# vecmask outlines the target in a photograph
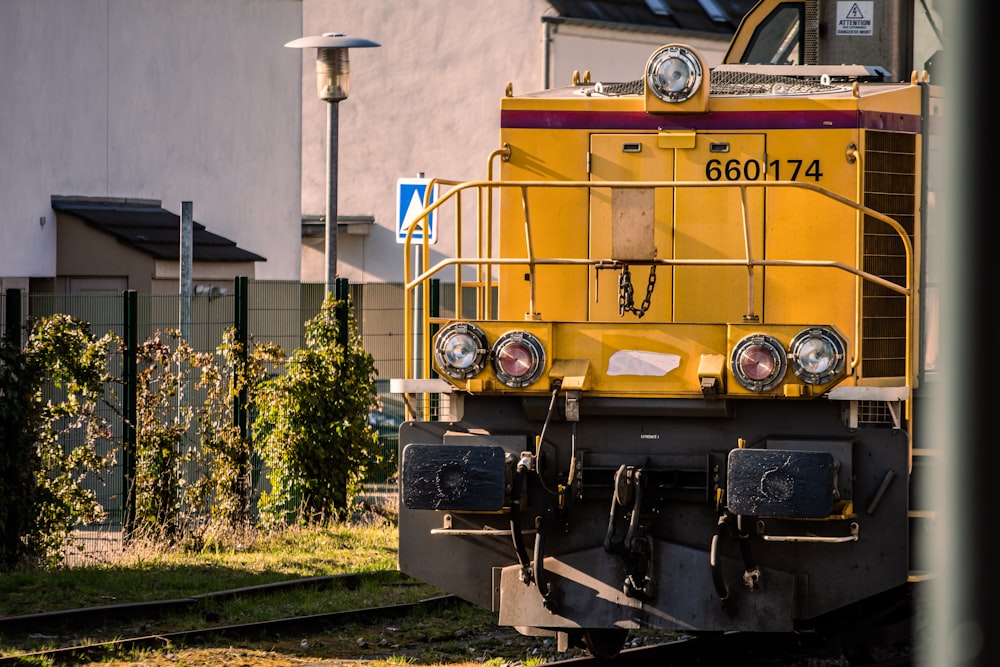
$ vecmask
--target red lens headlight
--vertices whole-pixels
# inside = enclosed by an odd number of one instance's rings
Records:
[[[739,359],[740,370],[751,380],[758,382],[762,382],[773,376],[777,363],[772,351],[761,346],[750,346],[744,350]]]
[[[778,385],[783,378],[787,367],[787,356],[780,342],[773,337],[762,334],[755,334],[744,338],[734,348],[731,359],[731,365],[734,376],[741,386],[754,391],[767,391]]]
[[[523,387],[533,383],[539,378],[544,368],[545,362],[544,350],[539,340],[532,334],[522,331],[511,331],[498,338],[492,349],[492,365],[497,378],[505,385],[515,388]]]

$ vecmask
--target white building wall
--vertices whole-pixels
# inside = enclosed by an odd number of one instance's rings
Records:
[[[376,41],[381,47],[350,49],[350,96],[338,104],[338,215],[374,215],[375,223],[367,236],[338,235],[338,275],[353,282],[399,282],[403,276],[403,247],[395,241],[396,179],[419,175],[459,180],[475,180],[485,178],[488,154],[499,146],[499,102],[509,81],[516,93],[543,88],[543,13],[551,8],[545,0],[407,0],[372,0],[345,2],[304,0],[304,36],[333,32]],[[326,203],[326,103],[316,97],[314,48],[302,52],[303,133],[302,138],[302,202],[304,215],[324,215]],[[304,252],[303,281],[323,282],[326,267],[321,238],[315,251]],[[441,237],[433,248],[446,248],[450,255],[454,240]],[[433,252],[432,263],[442,256]]]
[[[648,57],[658,46],[677,40],[706,51],[710,66],[720,62],[729,37],[667,35],[563,25],[546,25],[541,18],[556,14],[545,0],[431,0],[343,2],[304,0],[304,35],[339,33],[376,41],[381,47],[350,49],[350,96],[339,104],[337,205],[339,217],[373,215],[374,224],[367,235],[339,234],[337,243],[338,275],[353,282],[398,282],[403,280],[403,247],[396,242],[396,182],[401,177],[425,176],[463,181],[485,179],[488,155],[499,147],[499,103],[509,81],[517,94],[571,84],[573,70],[591,71],[592,81],[640,79]],[[315,48],[302,53],[302,200],[304,216],[323,216],[326,204],[326,103],[317,99],[315,77]],[[312,238],[303,243],[303,281],[324,282],[326,266],[323,238]],[[453,253],[454,240],[444,225],[439,225],[439,238],[431,253],[431,265]]]
[[[55,216],[49,205],[51,195],[103,196],[160,199],[166,209],[179,213],[181,201],[192,201],[194,218],[211,230],[268,259],[256,267],[257,279],[298,279],[300,274],[300,170],[301,102],[299,58],[282,44],[302,34],[301,0],[5,0],[0,3],[0,246],[0,277],[51,277],[55,275]]]

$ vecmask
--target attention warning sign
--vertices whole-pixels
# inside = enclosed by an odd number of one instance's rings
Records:
[[[837,5],[836,35],[847,35],[872,36],[874,31],[874,1],[846,1],[838,0]]]

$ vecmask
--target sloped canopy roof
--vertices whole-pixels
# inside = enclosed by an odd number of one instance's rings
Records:
[[[137,249],[150,255],[156,259],[180,260],[180,216],[161,207],[158,202],[128,199],[102,200],[53,196],[51,203],[53,209],[79,218],[90,226],[115,237],[119,242]],[[193,221],[192,256],[193,261],[206,262],[247,262],[266,261],[265,257],[238,247],[234,241],[210,232],[200,223]]]
[[[630,27],[657,28],[712,33],[732,34],[745,14],[756,4],[756,0],[548,0],[549,4],[558,12],[559,18],[572,20],[597,22],[626,29]]]

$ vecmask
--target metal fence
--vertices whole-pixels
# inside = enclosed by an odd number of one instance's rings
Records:
[[[184,339],[198,352],[213,352],[222,341],[225,330],[242,322],[250,343],[273,343],[280,345],[288,357],[305,344],[305,324],[319,312],[325,295],[325,285],[283,281],[253,281],[237,278],[233,292],[219,290],[191,296],[185,307],[183,321],[181,296],[127,293],[75,294],[30,293],[12,289],[0,294],[0,328],[6,336],[15,327],[30,327],[31,321],[60,312],[88,322],[95,337],[111,332],[126,340],[130,320],[135,324],[134,339],[142,342],[157,333],[180,330]],[[379,432],[380,455],[388,462],[372,468],[364,484],[366,490],[379,499],[395,499],[394,483],[399,424],[405,419],[402,400],[388,393],[388,380],[403,373],[403,289],[400,284],[347,284],[347,291],[365,350],[374,358],[378,374],[379,404],[368,416],[369,423]],[[127,472],[123,467],[124,456],[116,455],[114,468],[89,474],[85,482],[108,512],[103,524],[81,526],[76,536],[84,551],[73,550],[75,562],[100,559],[120,551]],[[259,451],[253,460],[253,508],[268,482]],[[105,414],[117,432],[105,447],[122,449],[124,427],[120,416]],[[123,359],[112,359],[110,371],[120,377],[123,370]],[[184,400],[193,405],[204,399],[191,390]]]

